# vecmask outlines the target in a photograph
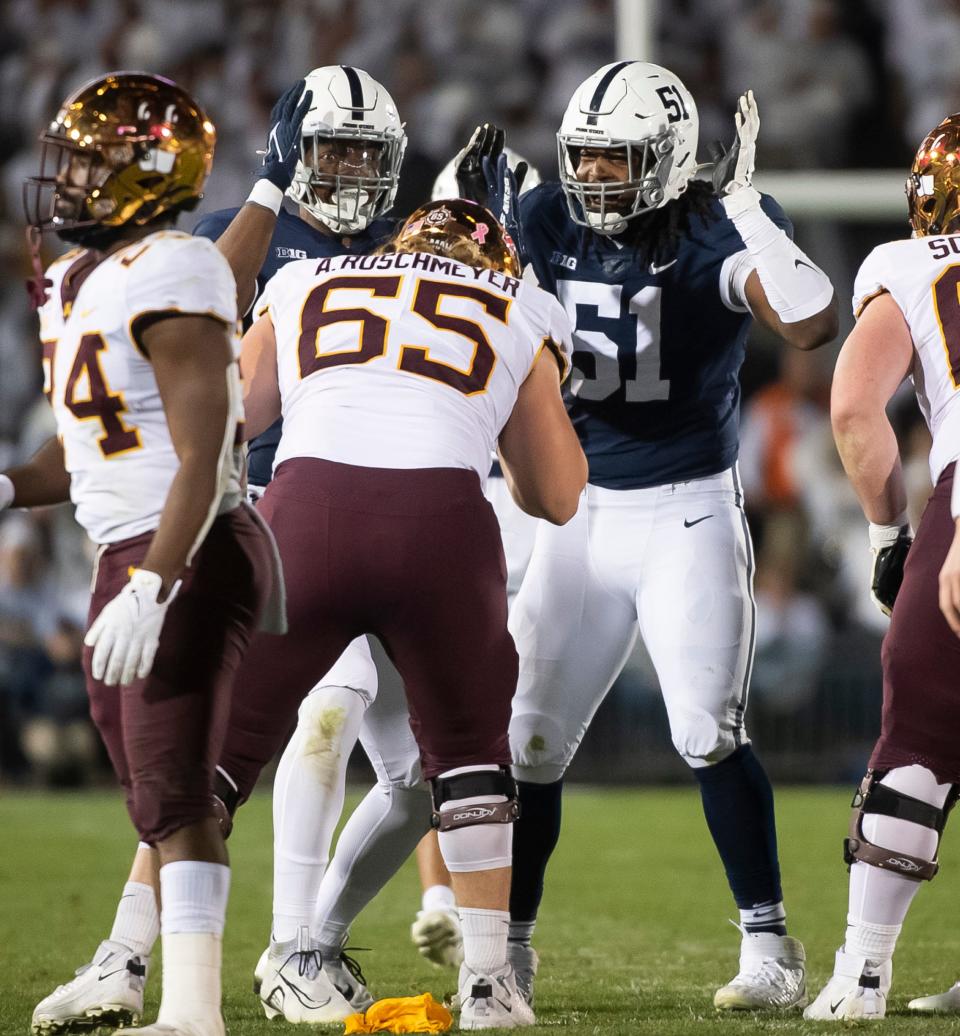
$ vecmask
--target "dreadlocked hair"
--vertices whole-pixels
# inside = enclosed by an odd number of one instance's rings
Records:
[[[681,240],[691,232],[691,225],[694,219],[706,224],[721,218],[713,209],[713,203],[717,196],[711,183],[696,179],[689,182],[683,194],[659,208],[629,221],[627,229],[619,239],[634,250],[635,259],[642,264],[651,263],[660,265],[674,257]],[[595,235],[586,235],[587,240],[597,244]]]

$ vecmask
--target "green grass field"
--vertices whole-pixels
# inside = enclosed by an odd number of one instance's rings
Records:
[[[824,1027],[802,1021],[799,1015],[718,1016],[711,1007],[712,990],[735,973],[739,936],[726,920],[736,915],[703,820],[696,791],[690,789],[572,790],[565,799],[564,835],[553,861],[536,941],[542,959],[535,1000],[541,1029],[563,1026],[570,1034],[813,1033]],[[33,1005],[84,961],[107,931],[135,842],[118,796],[102,793],[70,795],[11,794],[0,798],[0,1035],[27,1033]],[[847,789],[782,789],[778,795],[781,850],[791,931],[806,942],[812,988],[825,981],[844,928],[847,874],[839,858],[850,793]],[[228,1027],[233,1036],[275,1035],[291,1027],[265,1021],[250,990],[251,972],[268,934],[271,894],[270,799],[262,794],[245,807],[231,843],[234,876],[226,938],[224,986]],[[948,828],[943,874],[919,895],[902,936],[889,1017],[877,1027],[884,1033],[960,1033],[960,1018],[918,1018],[905,1012],[908,997],[945,988],[960,974],[956,866],[960,851]],[[414,866],[410,862],[356,924],[351,944],[371,949],[358,954],[374,995],[406,995],[429,990],[438,998],[455,989],[455,976],[421,962],[408,940],[408,927],[419,900]],[[148,995],[147,1018],[154,1018],[160,989],[155,977]]]

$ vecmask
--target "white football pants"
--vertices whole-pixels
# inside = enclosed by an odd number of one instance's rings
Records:
[[[587,485],[577,515],[564,527],[540,524],[531,562],[509,617],[520,658],[520,676],[511,725],[511,745],[517,779],[542,784],[562,778],[593,716],[621,670],[640,633],[657,672],[676,749],[694,768],[719,762],[747,740],[744,717],[754,645],[753,555],[736,468],[704,479],[637,490],[618,491]]]

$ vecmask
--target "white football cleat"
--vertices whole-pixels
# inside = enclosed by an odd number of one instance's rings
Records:
[[[960,981],[943,993],[921,997],[910,1000],[907,1005],[908,1010],[926,1013],[960,1013]]]
[[[358,962],[342,949],[338,957],[324,957],[322,966],[324,973],[350,1005],[355,1012],[363,1013],[376,1001],[367,987],[366,982]]]
[[[517,988],[523,998],[529,1006],[533,1008],[533,983],[539,967],[539,958],[537,952],[532,946],[508,941],[507,950],[507,959],[515,974]]]
[[[143,1028],[124,1028],[116,1030],[111,1036],[226,1036],[226,1031],[222,1016],[218,1016],[201,1021],[156,1022]]]
[[[356,1010],[351,1003],[341,994],[324,970],[320,951],[306,936],[306,929],[302,929],[300,938],[281,944],[271,944],[262,976],[259,996],[266,1018],[272,1019],[281,1015],[287,1022],[298,1023],[326,1024],[341,1021]]]
[[[263,979],[266,969],[270,951],[270,946],[268,945],[259,958],[254,970],[253,977],[253,992],[257,995],[259,995]]]
[[[713,1004],[719,1010],[737,1010],[788,1009],[806,1004],[805,953],[802,944],[795,938],[767,932],[743,935],[738,974],[727,984],[716,991]]]
[[[136,1025],[142,1015],[144,994],[149,957],[135,953],[124,945],[106,940],[100,944],[91,962],[78,969],[74,979],[56,989],[37,1005],[33,1013],[31,1028],[32,1033],[42,1035],[73,1032],[118,1025]]]
[[[837,1021],[852,1019],[879,1020],[885,1017],[886,1000],[892,981],[892,961],[887,961],[882,964],[847,954],[842,947],[836,953],[834,973],[814,1001],[803,1013],[804,1020]]]
[[[460,970],[458,992],[460,1008],[459,1029],[512,1028],[536,1024],[534,1013],[519,991],[513,969],[509,964],[497,972],[486,975],[471,971],[464,963]]]
[[[419,911],[411,927],[411,938],[420,953],[429,961],[437,967],[458,967],[463,961],[463,947],[461,925],[458,912],[455,908]]]

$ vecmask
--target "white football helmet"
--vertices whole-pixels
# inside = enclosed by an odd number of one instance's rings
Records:
[[[337,234],[355,234],[365,229],[370,222],[390,209],[396,196],[406,136],[395,105],[387,90],[363,70],[338,65],[316,68],[305,77],[306,89],[312,91],[312,103],[303,121],[300,156],[288,195]]]
[[[694,98],[676,75],[659,65],[638,61],[624,61],[605,65],[586,80],[575,92],[565,112],[557,135],[560,178],[571,217],[576,223],[603,234],[619,234],[633,217],[655,210],[681,195],[695,172],[699,122]],[[581,148],[625,149],[628,166],[627,180],[589,183],[576,179]]]
[[[433,185],[431,197],[431,201],[459,197],[460,190],[456,180],[455,170],[459,157],[459,153],[447,163],[436,177]],[[519,162],[526,162],[528,167],[520,193],[524,193],[541,183],[541,177],[537,169],[530,162],[517,152],[508,147],[504,147],[503,151],[507,158],[509,167],[514,170]]]

